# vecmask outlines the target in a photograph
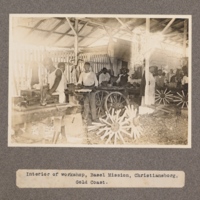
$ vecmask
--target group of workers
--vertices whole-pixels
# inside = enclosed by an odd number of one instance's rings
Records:
[[[104,84],[109,82],[110,80],[110,75],[107,70],[106,68],[103,68],[98,81],[97,78],[96,74],[90,70],[90,64],[91,63],[87,62],[84,65],[84,70],[80,75],[77,85],[77,89],[81,86],[83,86],[87,88],[91,88],[93,90],[89,93],[85,93],[84,98],[84,110],[83,117],[86,122],[89,118],[89,113],[91,113],[92,121],[98,121],[96,115],[95,93],[92,91],[99,85],[104,85]],[[48,58],[44,58],[43,64],[48,74],[48,89],[46,93],[46,99],[50,98],[55,94],[59,96],[59,103],[65,103],[65,92],[64,94],[65,86],[65,79],[64,75],[65,67],[65,63],[63,62],[58,63],[57,69],[56,67],[54,67],[52,60]]]
[[[186,88],[188,84],[188,71],[186,67],[183,67],[181,71],[181,69],[177,69],[175,74],[173,69],[170,69],[169,73],[162,72],[162,71],[160,68],[158,71],[158,75],[156,76],[155,77],[156,86],[158,89],[163,88],[168,85],[173,84],[173,87],[179,88],[182,87]]]
[[[84,63],[84,71],[80,75],[77,85],[77,89],[78,87],[83,86],[87,88],[91,88],[91,92],[85,93],[84,98],[84,106],[83,119],[87,122],[89,118],[89,113],[91,113],[91,117],[94,122],[98,121],[96,114],[95,92],[95,88],[99,86],[105,86],[110,82],[111,76],[107,69],[105,68],[102,69],[97,79],[96,74],[90,70],[91,67],[89,62]],[[149,103],[150,105],[155,103],[155,90],[164,88],[167,84],[172,83],[180,84],[186,88],[188,84],[188,77],[187,68],[183,68],[181,74],[180,70],[177,70],[175,75],[172,69],[167,75],[160,68],[157,72],[157,74],[155,77],[155,71],[153,67],[149,67],[149,83],[148,92],[145,89],[146,82],[145,78],[145,74],[144,72],[141,80],[140,91],[140,96],[143,97],[148,94],[149,96]],[[52,94],[56,92],[59,96],[59,103],[65,103],[65,95],[64,91],[65,87],[64,75],[65,67],[65,63],[63,62],[58,63],[58,67],[55,69],[51,60],[47,59],[48,60],[44,60],[44,65],[47,70],[49,75],[48,77],[49,89],[47,92],[47,98],[50,98]],[[122,86],[126,85],[129,79],[128,71],[130,71],[126,68],[122,68],[118,77],[114,84],[117,85]]]
[[[175,74],[172,68],[167,74],[160,69],[157,71],[157,75],[155,75],[155,71],[154,67],[150,67],[149,70],[149,80],[148,87],[146,87],[145,70],[143,73],[140,89],[140,96],[142,97],[141,104],[151,105],[155,104],[155,93],[156,89],[161,90],[167,88],[165,87],[172,88],[180,88],[187,92],[188,90],[188,68],[187,66],[183,66],[182,69],[177,69]],[[145,99],[144,96],[148,96],[148,101],[143,100]]]

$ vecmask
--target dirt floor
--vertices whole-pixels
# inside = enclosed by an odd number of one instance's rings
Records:
[[[139,119],[141,126],[143,130],[139,138],[135,139],[128,136],[122,134],[126,145],[187,145],[188,141],[188,113],[187,109],[179,109],[175,106],[171,105],[167,106],[168,112],[164,112],[160,110],[157,110],[152,114],[141,115]],[[32,123],[30,134],[24,133],[27,132],[23,128],[16,134],[11,136],[11,142],[19,144],[52,144],[54,129],[52,121],[46,120],[42,122],[36,123]],[[104,145],[107,139],[101,140],[101,135],[97,135],[95,131],[88,132],[86,123],[83,126],[83,133],[80,138],[72,137],[68,137],[67,141],[60,136],[56,144],[68,145],[69,144],[73,144]],[[121,144],[123,145],[122,141],[118,140],[117,144]],[[112,145],[112,141],[110,144]]]
[[[142,133],[139,138],[135,139],[127,136],[126,135],[122,135],[126,143],[126,145],[187,145],[188,141],[188,116],[187,111],[185,108],[180,114],[180,109],[177,113],[177,108],[173,106],[172,106],[168,109],[170,110],[171,108],[172,113],[168,113],[160,111],[156,111],[152,114],[142,115],[139,120],[142,128],[143,129]],[[96,135],[94,131],[92,132],[88,132],[88,143],[92,145],[103,144],[105,144],[107,137],[103,140],[100,139],[100,136]],[[121,144],[123,143],[119,140],[117,144]]]

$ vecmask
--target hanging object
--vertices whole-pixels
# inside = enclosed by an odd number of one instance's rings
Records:
[[[166,91],[160,90],[156,90],[155,98],[155,102],[158,102],[159,104],[163,103],[164,105],[169,103],[170,100],[173,100],[173,93],[172,95],[171,91],[167,91],[167,89],[164,90]]]

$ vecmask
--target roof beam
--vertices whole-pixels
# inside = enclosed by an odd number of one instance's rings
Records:
[[[45,40],[53,33],[54,33],[55,30],[59,28],[59,27],[65,23],[66,19],[64,19],[60,21],[54,28],[50,30],[48,34],[45,36]]]
[[[127,26],[128,25],[123,22],[118,18],[116,18],[119,23],[124,27],[126,28],[128,32],[132,34],[132,30]]]
[[[186,44],[187,36],[187,20],[185,20],[184,23],[184,28],[183,41],[183,54],[184,58],[186,56],[186,52],[187,42]]]
[[[162,22],[166,21],[166,19],[161,21],[155,20],[157,19],[152,19],[153,21],[157,21],[159,22],[151,27],[151,32],[154,32],[155,31],[155,27],[165,27],[166,25]],[[184,31],[179,28],[172,26],[171,25],[172,32],[175,31],[180,32],[178,33],[182,33]]]
[[[67,34],[71,31],[71,28],[69,28],[66,32],[59,37],[53,44],[55,44],[59,41],[65,36],[67,35],[70,36],[74,36],[72,35]]]
[[[34,27],[31,28],[30,26],[31,29],[27,35],[24,37],[27,38],[30,34],[31,36],[31,33],[39,27],[46,19],[42,19],[44,20],[40,20]]]
[[[175,20],[177,18],[174,18],[170,20],[170,21],[167,25],[162,31],[162,33],[163,35],[166,31],[171,25]]]
[[[72,24],[71,25],[71,20],[70,22],[69,18],[66,18],[68,23],[74,34],[75,35],[77,35],[77,33]]]
[[[90,35],[98,29],[98,26],[94,27],[93,26],[92,30],[81,39],[77,42],[80,42]]]
[[[75,36],[72,34],[66,34],[71,31],[71,27],[70,29],[65,32],[66,33],[55,32],[55,31],[51,33],[62,35],[66,35],[65,34],[69,36]],[[35,31],[47,32],[51,32],[50,31],[41,29],[35,29]],[[31,27],[21,26],[17,26],[19,27],[29,29],[33,29]],[[80,37],[82,37],[81,35]]]
[[[111,28],[111,27],[101,23],[92,21],[87,19],[80,18],[76,18],[80,20],[80,21],[84,21],[89,23],[87,24],[92,24],[98,26],[99,29],[103,29],[104,30],[103,26],[104,27],[109,28]],[[130,33],[128,30],[124,29],[119,29],[126,32],[129,32]],[[117,30],[118,32],[119,28],[113,28],[111,29],[116,30]]]
[[[78,31],[79,34],[88,24],[88,22],[86,22]]]
[[[165,22],[169,19],[164,19],[159,21],[158,19],[150,19],[155,22],[157,23],[153,25],[149,28],[151,28],[151,32],[153,32],[154,31],[156,27],[161,26],[167,26],[163,23]]]

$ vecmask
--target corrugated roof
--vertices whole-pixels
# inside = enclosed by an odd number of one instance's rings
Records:
[[[51,17],[47,18],[31,17],[14,17],[13,22],[14,35],[14,40],[17,42],[39,45],[48,45],[56,47],[61,47],[72,48],[74,43],[74,33],[66,19],[61,17],[59,18]],[[106,18],[69,18],[71,25],[75,27],[75,20],[78,19],[78,25],[79,45],[82,47],[94,46],[95,43],[99,44],[101,40],[105,42],[105,36],[108,37],[110,36],[128,40],[132,39],[130,34],[133,30],[138,29],[141,33],[145,31],[146,22],[144,18],[111,18]],[[163,38],[163,42],[179,45],[183,43],[184,19],[175,19],[175,20],[168,29],[167,29]],[[157,33],[162,31],[168,24],[171,20],[171,18],[157,18],[151,19],[150,28],[151,33]]]

